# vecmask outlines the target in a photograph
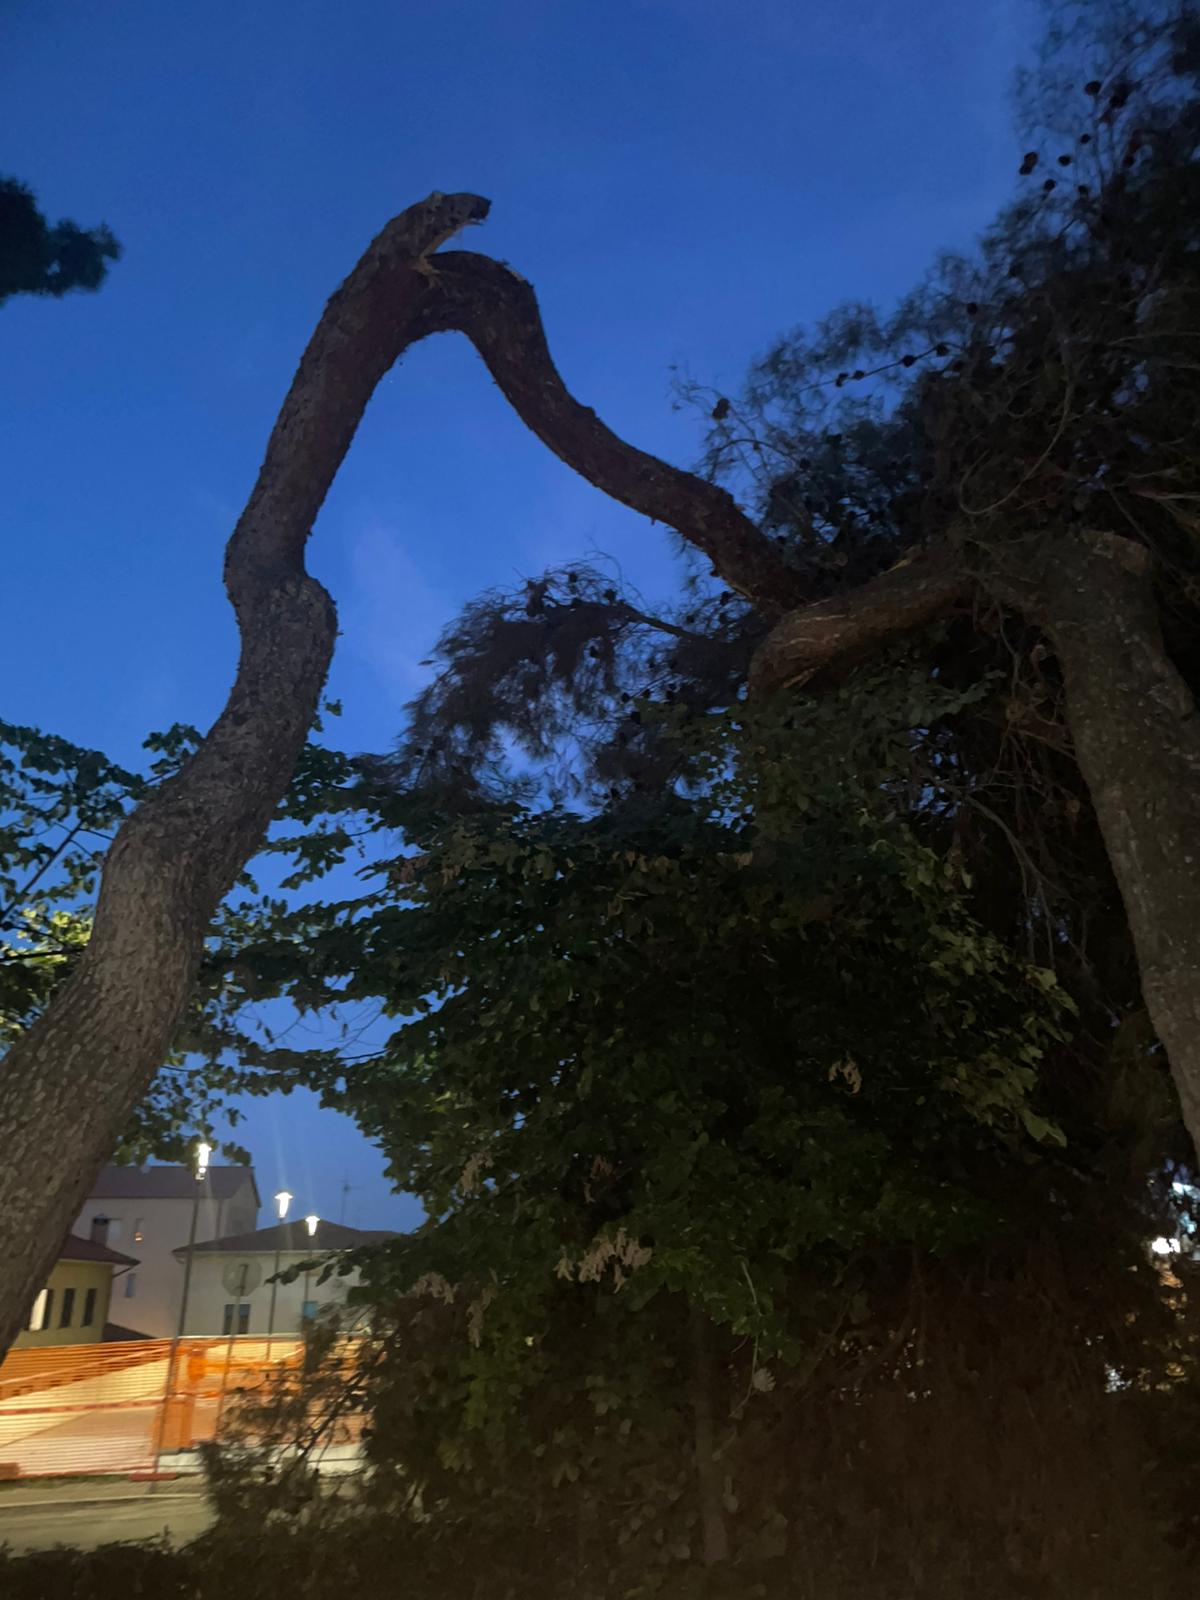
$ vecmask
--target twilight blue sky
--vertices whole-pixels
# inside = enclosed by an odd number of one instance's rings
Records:
[[[431,190],[471,189],[493,199],[493,219],[466,244],[508,260],[537,286],[552,347],[568,385],[626,438],[686,465],[697,451],[697,422],[670,409],[670,364],[729,388],[775,333],[848,297],[885,301],[908,285],[939,246],[966,246],[1011,185],[1015,160],[1006,86],[1035,31],[1029,0],[315,0],[0,0],[0,169],[31,184],[50,216],[111,224],[126,252],[101,293],[54,302],[12,301],[0,311],[0,518],[5,548],[6,718],[40,725],[133,763],[145,732],[181,720],[208,725],[231,680],[236,635],[220,584],[221,546],[250,487],[272,419],[323,302],[386,218]],[[337,598],[343,629],[330,687],[346,708],[334,730],[351,749],[384,748],[394,736],[429,644],[466,597],[574,554],[606,551],[650,597],[669,588],[673,569],[664,535],[579,481],[521,429],[465,342],[442,338],[418,348],[382,386],[316,528],[309,563]],[[388,1193],[378,1156],[346,1121],[299,1097],[253,1104],[244,1128],[266,1194],[285,1180],[303,1206],[337,1217],[343,1175],[353,1184],[344,1220],[359,1226],[406,1226],[416,1207]]]

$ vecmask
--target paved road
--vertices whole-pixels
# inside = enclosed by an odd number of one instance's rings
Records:
[[[167,1532],[174,1543],[185,1543],[201,1534],[212,1518],[202,1489],[184,1480],[160,1483],[152,1494],[148,1486],[122,1480],[111,1484],[81,1483],[17,1486],[0,1489],[0,1542],[17,1551],[42,1549],[62,1544],[91,1549],[106,1543],[144,1539]]]

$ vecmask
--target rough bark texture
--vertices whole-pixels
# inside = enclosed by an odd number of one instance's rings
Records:
[[[929,623],[969,596],[973,584],[953,551],[940,549],[905,560],[849,593],[791,611],[778,622],[756,651],[750,671],[750,689],[758,693],[802,684],[826,666],[860,658],[895,635]]]
[[[1050,636],[1064,674],[1069,727],[1129,920],[1147,1009],[1168,1058],[1186,1126],[1200,1152],[1200,722],[1195,701],[1164,648],[1146,550],[1136,543],[1110,534],[1094,534],[1084,539],[1062,539],[1036,578],[1036,591],[1021,584],[1013,595]]]
[[[434,196],[392,220],[326,307],[281,410],[256,485],[227,548],[226,585],[239,622],[241,650],[236,679],[224,711],[186,767],[127,819],[107,856],[91,940],[74,974],[36,1024],[6,1055],[0,1082],[0,1354],[9,1347],[95,1177],[163,1060],[190,994],[206,929],[218,904],[261,839],[290,778],[314,715],[332,652],[337,623],[331,599],[303,567],[309,531],[377,382],[409,339],[411,313],[431,288],[422,259],[469,221],[482,220],[487,204],[471,196]]]

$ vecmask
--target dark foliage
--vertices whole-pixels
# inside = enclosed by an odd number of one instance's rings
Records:
[[[396,860],[379,891],[330,909],[281,914],[273,937],[240,953],[248,981],[280,985],[304,1005],[373,998],[401,1020],[385,1047],[354,1063],[330,1054],[284,1060],[381,1142],[399,1184],[421,1193],[433,1222],[364,1264],[377,1321],[353,1380],[373,1475],[365,1491],[423,1583],[471,1597],[521,1595],[536,1581],[595,1596],[699,1593],[690,1317],[708,1325],[733,1591],[838,1597],[858,1592],[1069,1596],[1169,1592],[1191,1549],[1187,1436],[1194,1378],[1193,1313],[1147,1261],[1146,1238],[1182,1226],[1168,1162],[1177,1126],[1164,1067],[1134,1027],[1102,1041],[1074,1031],[1050,976],[980,929],[955,864],[917,838],[925,808],[920,728],[967,707],[901,652],[831,695],[711,719],[709,753],[693,749],[694,793],[584,816],[496,807],[469,817],[394,812],[422,853]],[[276,1406],[258,1419],[275,1441],[313,1434],[311,1409],[345,1398],[345,1373],[317,1374],[291,1415]],[[271,1478],[264,1502],[252,1498],[264,1461],[251,1450],[224,1481],[223,1499],[290,1516],[305,1485]]]
[[[739,599],[725,590],[654,614],[620,580],[594,565],[581,563],[551,571],[511,592],[494,590],[471,602],[445,632],[437,645],[438,677],[409,708],[408,733],[395,756],[377,765],[384,782],[425,794],[437,809],[464,814],[499,799],[545,796],[601,803],[615,792],[661,792],[678,772],[678,753],[644,711],[656,704],[703,710],[734,700],[764,625]]]
[[[1019,587],[1030,560],[1075,526],[1116,527],[1153,551],[1167,646],[1194,691],[1200,689],[1200,401],[1194,345],[1200,321],[1200,22],[1193,4],[1055,5],[1042,61],[1020,84],[1023,132],[1016,194],[971,255],[942,257],[926,280],[886,318],[868,306],[842,307],[813,330],[789,333],[759,362],[737,398],[692,385],[681,391],[710,423],[705,469],[740,493],[818,601],[847,591],[936,541],[954,543],[995,595]],[[595,807],[688,782],[688,745],[664,725],[663,706],[703,713],[735,703],[768,618],[694,572],[681,598],[653,609],[626,600],[619,583],[584,567],[550,573],[512,594],[492,593],[473,603],[437,646],[438,677],[414,705],[408,731],[383,775],[443,807],[538,788]],[[1060,971],[1098,1037],[1140,1003],[1139,980],[1121,900],[1066,726],[1060,670],[1039,629],[999,599],[931,629],[923,645],[931,673],[950,687],[989,691],[922,732],[908,782],[921,797],[926,839],[970,870],[981,919]],[[812,686],[836,690],[841,671]]]
[[[20,293],[58,297],[76,289],[95,291],[106,278],[110,264],[120,258],[121,247],[106,225],[85,230],[67,219],[51,225],[39,208],[31,189],[13,178],[0,178],[0,302]]]

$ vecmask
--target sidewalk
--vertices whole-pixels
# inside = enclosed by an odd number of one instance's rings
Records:
[[[54,1480],[0,1486],[0,1544],[19,1552],[68,1545],[89,1549],[106,1543],[139,1540],[166,1534],[173,1543],[187,1543],[205,1530],[212,1518],[200,1479],[183,1477],[154,1484],[130,1482],[127,1478]]]

